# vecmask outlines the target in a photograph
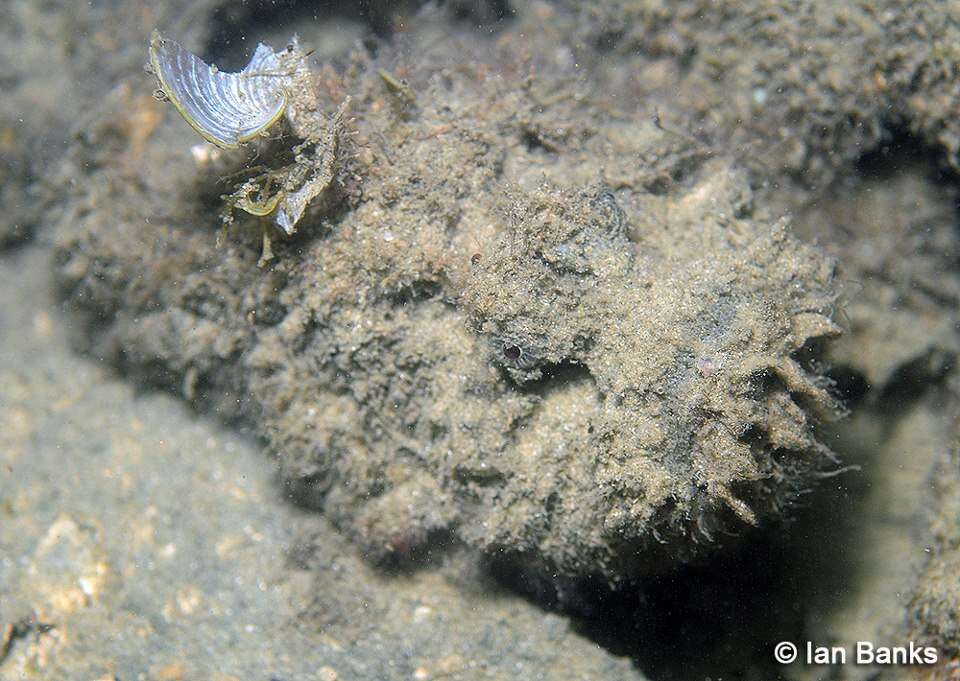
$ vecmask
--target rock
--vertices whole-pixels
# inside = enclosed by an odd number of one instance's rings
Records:
[[[732,6],[701,0],[667,3],[656,0],[619,0],[601,3],[560,1],[543,9],[550,14],[551,40],[568,48],[579,63],[598,66],[596,77],[606,81],[606,92],[655,98],[681,112],[683,118],[756,172],[757,183],[777,190],[785,182],[812,189],[811,199],[865,153],[879,146],[892,131],[907,131],[938,151],[955,170],[960,162],[960,128],[955,114],[960,97],[957,9],[949,4],[906,4],[891,0],[875,3],[835,3],[828,6],[805,0],[785,6],[757,0]]]

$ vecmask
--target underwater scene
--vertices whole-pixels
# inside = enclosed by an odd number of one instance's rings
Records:
[[[960,0],[529,0],[0,0],[0,681],[771,681],[960,680]]]

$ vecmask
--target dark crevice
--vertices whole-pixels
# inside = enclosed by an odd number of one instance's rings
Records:
[[[395,307],[401,307],[407,305],[418,303],[440,298],[442,291],[442,286],[439,282],[426,279],[410,282],[399,288],[385,293],[386,299]]]
[[[855,369],[847,366],[837,366],[829,368],[826,373],[827,377],[832,381],[837,399],[849,409],[853,409],[859,406],[872,388],[866,377]]]
[[[561,384],[568,384],[583,381],[593,381],[592,375],[587,367],[581,364],[569,361],[555,364],[547,364],[542,369],[542,377],[528,386],[528,389],[544,394]]]
[[[645,674],[654,681],[669,681],[696,678],[778,678],[778,670],[769,652],[778,641],[798,637],[801,631],[801,613],[793,609],[791,599],[783,597],[797,589],[797,581],[791,570],[783,544],[767,537],[759,537],[735,551],[721,554],[707,564],[687,567],[635,589],[603,595],[598,616],[576,620],[575,629],[614,653],[630,657]]]
[[[523,392],[537,394],[543,396],[552,391],[570,384],[586,380],[593,381],[592,375],[586,366],[572,361],[539,364],[534,361],[527,370],[518,366],[506,366],[511,360],[510,352],[515,349],[522,353],[527,352],[517,346],[505,344],[500,352],[504,355],[501,361],[501,366],[504,370]]]
[[[265,31],[289,28],[290,35],[311,22],[316,23],[352,21],[365,24],[373,37],[387,38],[391,32],[390,19],[395,12],[413,6],[412,2],[387,2],[383,0],[359,0],[355,2],[346,2],[335,0],[323,0],[312,2],[301,0],[244,0],[240,2],[225,3],[214,12],[211,21],[210,37],[202,56],[205,61],[217,63],[220,68],[229,71],[239,70],[245,65],[257,43]]]
[[[549,140],[537,129],[530,127],[524,127],[521,131],[521,141],[523,145],[528,152],[532,152],[541,151],[552,154],[558,153],[560,149],[556,144]]]
[[[783,534],[754,534],[735,550],[721,552],[708,561],[684,567],[657,578],[613,588],[603,579],[549,579],[540,572],[526,569],[523,555],[491,559],[486,568],[499,583],[544,608],[570,615],[574,630],[615,655],[628,657],[653,681],[679,681],[694,678],[780,678],[770,651],[779,640],[799,640],[802,634],[802,610],[796,606],[802,589]]]
[[[211,21],[210,37],[201,56],[209,63],[215,63],[224,70],[235,71],[243,68],[265,31],[285,31],[291,35],[311,24],[351,22],[364,25],[368,33],[364,41],[366,47],[375,54],[379,41],[388,39],[407,22],[414,20],[418,8],[428,3],[424,0],[242,0],[238,2],[226,2],[214,12]],[[437,4],[448,7],[452,19],[471,23],[479,29],[488,29],[510,18],[515,13],[508,0],[448,0]]]
[[[883,412],[903,412],[907,406],[919,399],[932,388],[941,384],[943,379],[955,368],[956,358],[952,353],[945,350],[931,349],[930,351],[897,369],[878,395],[878,407]]]
[[[475,23],[479,26],[488,26],[502,22],[512,17],[515,11],[508,0],[447,0],[453,11],[454,18]]]
[[[855,163],[855,171],[861,180],[886,180],[913,168],[922,167],[930,169],[935,182],[956,185],[958,180],[945,164],[942,152],[932,148],[921,139],[899,126],[884,127],[882,139],[878,146],[861,156]]]

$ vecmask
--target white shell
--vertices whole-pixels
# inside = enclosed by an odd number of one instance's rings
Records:
[[[175,106],[186,121],[205,139],[221,148],[234,148],[260,134],[277,122],[284,112],[287,102],[286,87],[290,79],[289,74],[284,73],[276,53],[267,45],[260,43],[248,65],[238,73],[224,73],[209,65],[174,41],[163,38],[155,31],[150,42],[150,62],[163,93]]]

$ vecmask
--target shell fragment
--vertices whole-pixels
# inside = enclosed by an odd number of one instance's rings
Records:
[[[265,149],[282,152],[277,156],[266,156],[287,165],[268,168],[256,174],[263,166],[246,167],[241,173],[251,173],[248,178],[223,197],[226,203],[222,218],[225,224],[233,223],[233,208],[258,217],[272,216],[272,222],[287,235],[293,235],[308,206],[331,187],[337,176],[337,166],[349,97],[343,102],[334,116],[326,120],[312,86],[312,75],[295,36],[287,49],[277,52],[261,42],[246,67],[238,73],[223,73],[215,66],[209,65],[174,41],[164,38],[155,30],[150,43],[150,63],[164,98],[172,102],[183,117],[204,139],[221,148],[234,149],[263,133],[285,115],[293,138],[303,139],[302,143],[289,147],[290,137],[278,138],[277,143]],[[208,155],[194,151],[198,165],[205,165]],[[268,260],[269,241],[265,231],[264,256]],[[288,163],[290,152],[294,158]]]
[[[186,121],[205,139],[221,148],[236,148],[270,128],[283,115],[287,102],[286,89],[290,81],[290,74],[285,71],[276,53],[267,45],[260,43],[248,65],[239,73],[225,73],[206,63],[176,42],[162,37],[155,30],[150,43],[150,63],[163,93],[174,105]]]

